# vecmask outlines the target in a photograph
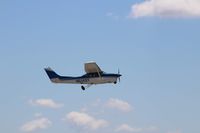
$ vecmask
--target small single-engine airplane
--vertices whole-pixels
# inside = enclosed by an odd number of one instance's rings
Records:
[[[76,84],[87,84],[87,86],[81,86],[81,89],[84,90],[92,85],[101,84],[109,83],[113,83],[116,84],[118,78],[120,82],[120,77],[121,75],[118,69],[118,74],[108,73],[103,72],[95,62],[87,62],[89,63],[85,63],[85,72],[87,73],[81,76],[77,77],[61,76],[55,73],[50,67],[46,68],[45,69],[46,72],[51,81],[51,82],[56,83]]]

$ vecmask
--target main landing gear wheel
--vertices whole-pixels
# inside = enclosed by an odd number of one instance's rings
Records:
[[[80,87],[82,88],[80,89],[85,90],[85,87],[83,86]]]
[[[84,90],[90,87],[92,84],[87,84],[87,86],[83,86],[82,84],[81,88],[83,90]]]
[[[116,82],[115,80],[114,84],[118,83]]]

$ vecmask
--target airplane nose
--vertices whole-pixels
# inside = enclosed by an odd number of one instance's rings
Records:
[[[120,74],[118,74],[118,77],[123,76]]]

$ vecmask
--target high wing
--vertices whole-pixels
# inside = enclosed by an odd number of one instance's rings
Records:
[[[98,74],[103,72],[100,68],[96,63],[97,62],[87,62],[89,63],[85,63],[85,72],[88,73],[98,73]]]

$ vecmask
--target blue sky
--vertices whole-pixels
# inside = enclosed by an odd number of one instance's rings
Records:
[[[101,133],[99,132],[109,133],[113,132],[120,133],[186,133],[190,132],[195,133],[199,133],[200,113],[199,101],[200,87],[199,83],[200,77],[200,44],[200,23],[199,16],[200,3],[196,0],[189,0],[187,11],[185,8],[185,0],[175,0],[170,3],[162,3],[161,0],[150,0],[149,2],[142,0],[110,1],[100,0],[72,1],[66,0],[52,1],[46,0],[14,1],[8,0],[0,2],[0,54],[1,66],[0,103],[1,107],[0,114],[0,132],[15,133],[33,132],[36,133],[53,133],[58,131],[61,133],[67,132],[76,133],[82,132]],[[105,72],[117,72],[119,67],[122,75],[120,84],[110,84],[93,86],[84,92],[80,89],[80,85],[52,84],[42,68],[50,66],[59,74],[76,76],[84,74],[84,63],[91,60],[96,62]]]

